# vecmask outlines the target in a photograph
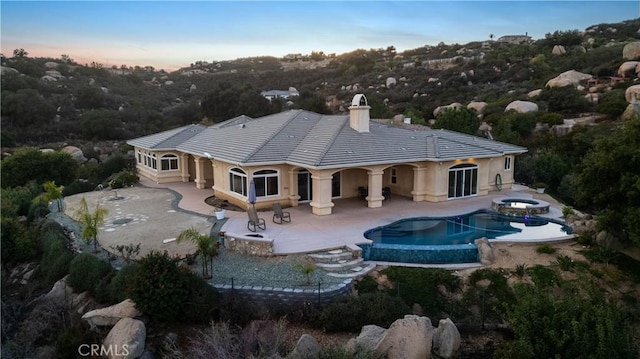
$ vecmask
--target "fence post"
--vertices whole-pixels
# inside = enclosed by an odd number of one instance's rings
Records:
[[[322,305],[321,304],[321,283],[322,282],[318,281],[318,306]]]

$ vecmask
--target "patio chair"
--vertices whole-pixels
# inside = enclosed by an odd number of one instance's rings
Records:
[[[255,209],[252,208],[248,210],[248,215],[249,219],[248,222],[247,227],[250,231],[255,232],[258,228],[264,230],[266,229],[266,224],[264,220],[264,219],[258,217],[257,213]]]
[[[288,223],[291,222],[291,217],[289,212],[287,211],[283,211],[281,206],[280,203],[275,203],[274,202],[273,207],[274,212],[272,221],[275,223],[283,224],[284,222]]]

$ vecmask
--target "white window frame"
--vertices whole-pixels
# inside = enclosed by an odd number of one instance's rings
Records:
[[[447,182],[449,187],[448,194],[448,199],[466,198],[469,197],[477,196],[478,192],[478,181],[479,165],[472,163],[462,163],[449,168]],[[462,185],[461,186],[460,196],[458,189],[458,184]],[[451,187],[451,177],[453,174],[453,187]],[[469,193],[467,194],[465,190],[468,185]],[[451,189],[453,189],[453,194],[452,196]]]
[[[392,167],[390,170],[390,184],[395,185],[397,185],[397,169],[396,167]]]
[[[173,154],[164,154],[166,155],[162,155],[160,160],[161,164],[161,171],[175,171],[179,170],[179,159],[177,155]],[[167,169],[165,169],[165,162],[167,165]]]
[[[241,195],[245,197],[248,195],[247,180],[247,175],[245,171],[239,168],[235,167],[229,170],[229,188],[230,192],[236,193]],[[240,188],[235,188],[236,178],[239,178],[240,182]]]
[[[263,169],[258,171],[254,171],[252,175],[253,180],[256,187],[256,197],[272,197],[279,196],[279,192],[280,188],[279,186],[280,180],[280,171],[273,169]],[[270,187],[269,184],[271,179],[272,181],[275,177],[276,184],[275,182],[276,193],[269,192]]]
[[[512,167],[512,158],[509,156],[508,156],[504,158],[504,170],[507,171],[511,171]]]

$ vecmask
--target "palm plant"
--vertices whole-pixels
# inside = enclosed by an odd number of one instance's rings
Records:
[[[55,201],[57,203],[58,211],[62,213],[62,204],[63,192],[64,186],[56,186],[55,181],[46,181],[43,185],[44,192],[37,197],[36,196],[36,200],[42,201],[47,203]]]
[[[212,237],[207,235],[200,234],[195,228],[189,228],[180,233],[176,240],[179,243],[186,240],[195,243],[202,258],[202,274],[204,278],[210,278],[212,273],[213,258],[217,253],[217,248]],[[207,267],[208,263],[212,267],[209,271]]]
[[[83,226],[82,236],[88,246],[93,241],[94,248],[94,252],[97,252],[98,236],[98,230],[101,225],[104,224],[104,218],[108,212],[108,210],[99,206],[99,204],[96,204],[96,209],[92,213],[89,209],[85,198],[83,197],[80,201],[80,207],[76,213],[76,220]]]

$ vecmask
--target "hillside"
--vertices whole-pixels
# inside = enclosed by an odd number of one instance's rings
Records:
[[[625,44],[638,39],[639,19],[621,23],[596,25],[582,31],[558,31],[540,40],[516,44],[495,40],[460,44],[427,46],[399,53],[391,45],[385,49],[359,49],[340,55],[317,53],[282,58],[260,57],[213,63],[197,62],[186,68],[170,73],[147,67],[104,68],[99,62],[81,66],[64,54],[58,59],[28,57],[28,52],[19,48],[11,58],[2,57],[2,145],[39,145],[53,141],[122,140],[202,120],[205,116],[212,121],[220,121],[242,114],[258,116],[291,108],[304,108],[318,112],[337,113],[345,110],[344,104],[357,92],[365,93],[372,106],[372,116],[391,119],[394,115],[412,113],[415,122],[432,119],[435,108],[456,102],[466,105],[472,100],[488,102],[485,116],[502,112],[508,102],[525,98],[530,91],[543,88],[548,80],[568,70],[573,70],[600,78],[614,76],[623,62],[622,51]],[[541,111],[557,112],[568,118],[583,112],[599,111],[604,105],[570,104],[558,109],[547,99],[542,98],[538,103]],[[264,101],[259,95],[260,91],[275,89],[285,90],[294,86],[301,94],[290,103]],[[562,45],[565,51],[562,55],[552,55],[554,45]],[[615,88],[623,89],[633,83],[630,79]]]

